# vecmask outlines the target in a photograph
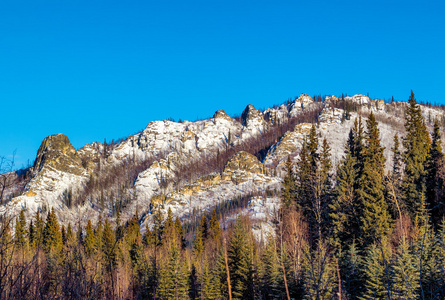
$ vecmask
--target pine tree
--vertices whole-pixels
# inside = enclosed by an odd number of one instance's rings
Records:
[[[402,158],[403,160],[402,154],[400,150],[400,147],[399,140],[397,132],[394,136],[394,145],[392,149],[393,159],[392,178],[395,186],[398,187],[402,178]]]
[[[47,253],[57,253],[61,251],[62,245],[62,236],[61,231],[54,208],[52,208],[49,214],[48,214],[44,230],[43,231],[43,242],[44,248]]]
[[[27,244],[26,237],[26,221],[24,213],[24,210],[21,210],[19,216],[16,220],[15,235],[15,242],[18,248],[21,249],[25,248],[26,244]]]
[[[384,187],[385,158],[383,152],[384,148],[380,144],[379,130],[372,111],[367,121],[366,144],[366,149],[364,153],[364,160],[362,176],[360,179],[360,184],[358,192],[359,199],[363,206],[363,213],[361,217],[361,228],[363,241],[366,243],[375,238],[379,238],[388,233],[391,225],[391,220],[388,209],[388,206],[384,196],[385,186]]]
[[[219,242],[221,238],[221,230],[217,215],[215,208],[212,212],[212,216],[210,222],[210,234],[215,241]]]
[[[405,129],[407,133],[403,141],[404,148],[406,149],[404,153],[405,166],[404,175],[402,181],[402,188],[405,202],[411,217],[414,221],[419,218],[426,219],[426,201],[425,197],[426,187],[426,163],[431,142],[429,136],[420,107],[417,102],[412,91],[409,99],[409,103],[405,115]]]
[[[330,216],[332,221],[333,239],[334,245],[337,250],[340,250],[342,244],[346,245],[359,236],[360,214],[362,210],[360,202],[356,200],[355,184],[358,172],[355,168],[356,162],[356,158],[352,155],[349,147],[345,148],[346,156],[337,168],[337,180],[334,192],[334,199],[330,206],[331,211]]]
[[[204,299],[213,300],[218,298],[219,297],[218,284],[218,279],[215,275],[215,271],[213,273],[209,266],[209,263],[207,258],[205,258],[204,262],[203,271],[204,293]]]
[[[443,259],[442,252],[444,246],[437,237],[428,220],[425,220],[423,224],[419,224],[413,231],[417,233],[414,237],[412,255],[413,264],[418,273],[417,279],[420,283],[421,288],[419,294],[421,299],[432,299],[436,298],[440,290],[438,287],[443,280],[444,264],[440,264]]]
[[[35,228],[34,239],[34,245],[36,249],[40,248],[43,243],[43,238],[44,224],[42,216],[40,214],[39,210],[37,210],[35,218],[35,225],[34,230]]]
[[[305,292],[304,299],[331,299],[333,296],[336,283],[336,279],[335,270],[331,256],[329,252],[329,244],[322,240],[318,240],[316,243],[315,249],[311,249],[307,248],[305,252],[304,269],[304,276]]]
[[[80,222],[78,225],[76,236],[77,234],[77,242],[79,246],[82,245],[84,245],[84,241],[82,229],[80,225]],[[92,231],[92,228],[91,229]]]
[[[206,240],[208,236],[208,232],[209,230],[206,217],[204,216],[206,215],[202,215],[200,222],[200,227],[202,232],[202,236],[204,240]]]
[[[161,276],[158,289],[161,299],[187,299],[187,280],[188,276],[186,267],[185,263],[181,263],[181,257],[180,252],[177,246],[174,244],[169,252],[166,264],[161,266]]]
[[[264,272],[262,281],[264,287],[263,292],[267,299],[283,299],[285,296],[285,294],[282,269],[280,263],[277,253],[274,239],[271,239],[267,242],[265,251],[263,255]]]
[[[288,208],[295,202],[296,197],[295,192],[296,194],[296,184],[295,182],[296,180],[293,168],[293,165],[289,155],[285,164],[286,174],[284,178],[283,187],[281,191],[281,200],[284,206]]]
[[[104,225],[102,239],[102,251],[104,259],[108,268],[108,270],[111,274],[111,272],[116,264],[116,243],[115,234],[112,228],[110,222],[109,224],[108,219],[106,219]]]
[[[375,242],[370,246],[364,259],[364,277],[365,279],[363,296],[360,298],[364,300],[379,299],[387,299],[390,295],[388,291],[390,291],[390,282],[388,281],[390,277],[390,272],[388,264],[388,256],[387,251],[388,250],[384,249],[383,242],[380,241],[378,246]]]
[[[178,216],[175,219],[175,228],[176,234],[180,242],[182,250],[183,249],[185,249],[186,245],[186,241],[184,235],[184,233],[181,222]]]
[[[435,207],[440,204],[440,191],[443,187],[443,180],[437,175],[440,171],[443,156],[441,143],[440,128],[437,118],[434,123],[434,130],[432,136],[432,144],[429,152],[427,166],[427,186],[426,194],[429,207],[432,211],[433,215],[433,219],[437,222],[441,217],[439,211],[441,211]]]
[[[229,243],[228,252],[229,265],[233,299],[249,299],[253,297],[252,292],[249,288],[249,280],[251,268],[249,258],[249,245],[247,236],[244,229],[242,219],[238,217],[232,236]]]
[[[342,270],[341,274],[342,282],[342,286],[346,291],[348,299],[359,299],[362,291],[363,283],[362,265],[363,265],[362,257],[356,243],[354,239],[349,246],[348,252],[347,250],[345,257],[342,257]]]
[[[394,296],[398,299],[418,299],[419,297],[417,292],[420,286],[420,280],[419,267],[418,262],[415,257],[410,251],[408,243],[404,240],[400,242],[398,251],[393,269],[392,277],[394,282]]]
[[[66,232],[66,239],[68,244],[73,244],[74,242],[74,236],[71,225],[71,222],[69,222],[68,225]]]
[[[356,164],[355,168],[357,171],[357,178],[361,178],[364,166],[364,130],[362,122],[361,116],[359,116],[358,122],[356,118],[355,120],[353,128],[350,133],[348,143],[350,146],[350,150],[351,154],[356,160]],[[359,184],[358,180],[356,184]]]
[[[314,173],[317,168],[319,158],[318,149],[318,143],[319,145],[318,136],[316,130],[315,124],[312,124],[308,137],[307,142],[307,148],[309,155],[310,159],[310,163],[313,173]]]
[[[193,248],[193,253],[196,259],[200,260],[204,250],[203,236],[203,232],[201,228],[201,226],[199,226],[196,231],[194,243]]]
[[[95,243],[96,245],[95,237],[92,224],[90,220],[87,221],[86,232],[84,242],[85,252],[87,255],[91,255],[94,254],[95,250]]]
[[[307,215],[310,207],[312,196],[312,192],[311,188],[313,180],[313,175],[310,156],[309,155],[306,142],[304,140],[303,142],[297,167],[297,183],[296,187],[297,195],[297,208],[302,209],[306,216]]]
[[[33,220],[31,220],[29,224],[27,236],[28,236],[28,240],[30,247],[34,247],[35,241],[35,227],[33,223]]]

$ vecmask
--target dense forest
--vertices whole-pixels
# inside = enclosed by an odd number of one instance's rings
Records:
[[[388,173],[377,120],[372,112],[366,120],[356,119],[345,146],[343,159],[334,171],[330,156],[330,148],[326,140],[319,140],[315,123],[306,139],[295,165],[289,157],[286,163],[286,174],[281,192],[281,206],[274,221],[276,230],[273,235],[260,237],[253,235],[251,221],[240,213],[235,222],[228,222],[220,210],[215,210],[207,216],[203,215],[196,226],[189,225],[191,221],[174,218],[170,210],[165,216],[159,209],[154,211],[153,226],[141,228],[138,214],[124,224],[119,221],[119,209],[115,226],[105,217],[94,224],[89,221],[84,229],[78,224],[59,224],[53,208],[45,216],[37,212],[32,220],[26,220],[23,210],[15,219],[2,219],[0,235],[0,298],[5,299],[274,299],[445,299],[445,227],[444,186],[445,174],[439,120],[435,121],[432,135],[428,131],[415,97],[412,93],[405,114],[405,134],[394,137],[391,168]],[[219,159],[212,168],[220,168]]]

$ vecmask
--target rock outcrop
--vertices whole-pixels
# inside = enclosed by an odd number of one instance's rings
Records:
[[[84,169],[80,158],[76,155],[76,151],[70,142],[67,136],[62,134],[57,134],[46,137],[41,144],[40,148],[38,150],[35,162],[32,171],[36,174],[41,171],[45,167],[50,167],[56,170],[73,174],[78,175],[84,174]]]
[[[255,174],[267,174],[266,169],[264,165],[253,155],[244,151],[240,151],[231,158],[226,164],[223,171],[222,180],[229,180],[237,184],[244,182],[248,180]]]
[[[258,110],[251,104],[249,104],[245,109],[242,114],[241,117],[242,121],[242,125],[246,127],[250,127],[265,124],[264,118],[262,113]]]

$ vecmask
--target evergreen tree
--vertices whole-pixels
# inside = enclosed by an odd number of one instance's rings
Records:
[[[206,215],[202,215],[200,222],[200,226],[202,233],[202,237],[205,241],[207,239],[208,235],[209,228],[208,227],[207,220],[205,216]]]
[[[389,277],[390,279],[390,272],[388,264],[388,254],[386,249],[384,249],[383,243],[384,242],[380,241],[378,246],[375,242],[370,246],[365,257],[364,262],[364,275],[365,279],[363,296],[360,298],[364,300],[379,299],[391,299],[389,291],[391,291],[390,286]]]
[[[304,299],[309,299],[313,300],[320,299],[330,299],[333,297],[336,284],[335,270],[329,250],[328,243],[322,240],[317,241],[315,249],[306,249],[304,264],[304,276],[305,292]]]
[[[42,216],[40,214],[39,210],[37,210],[35,218],[35,225],[34,230],[35,228],[34,239],[34,245],[37,249],[40,248],[43,243],[43,238],[44,224]]]
[[[293,168],[293,165],[289,155],[285,164],[286,175],[284,178],[283,186],[281,192],[281,200],[284,206],[284,207],[288,208],[295,202],[296,196],[296,182],[295,184],[296,179]]]
[[[215,272],[214,272],[210,269],[208,261],[206,257],[204,261],[203,271],[204,293],[204,299],[213,300],[218,298],[219,297],[218,284],[218,279],[215,275]]]
[[[318,136],[316,130],[315,124],[312,124],[308,137],[307,142],[307,148],[309,155],[310,159],[310,163],[312,170],[314,174],[316,169],[317,169],[319,157],[318,150],[318,143],[319,145]]]
[[[79,246],[82,245],[84,245],[84,242],[82,229],[80,225],[80,223],[78,224],[77,233],[77,241]]]
[[[249,250],[250,250],[248,238],[244,229],[242,219],[238,217],[228,248],[228,257],[233,299],[253,299],[253,291],[249,289],[249,279],[251,275],[251,267],[249,259]]]
[[[61,251],[62,245],[62,236],[61,231],[54,208],[52,208],[47,217],[46,223],[43,232],[43,242],[44,248],[46,252],[57,253]]]
[[[274,240],[270,239],[267,243],[263,257],[264,272],[262,281],[264,287],[263,292],[266,299],[282,299],[285,297],[286,293],[284,289],[283,275],[281,265],[278,257]]]
[[[175,219],[175,227],[176,235],[177,235],[181,245],[182,249],[185,249],[186,245],[185,236],[184,238],[184,233],[181,222],[178,216]]]
[[[431,142],[429,136],[420,107],[417,102],[412,91],[409,99],[409,103],[405,115],[405,124],[406,136],[403,141],[405,150],[404,154],[405,166],[404,175],[402,181],[402,189],[405,203],[413,220],[426,218],[426,201],[425,197],[426,187],[426,163]]]
[[[400,150],[400,145],[399,140],[397,132],[394,136],[394,145],[392,149],[393,159],[392,178],[395,186],[398,187],[402,178],[402,158],[403,160],[402,154]]]
[[[210,222],[210,234],[215,241],[220,241],[221,237],[221,230],[217,215],[215,208],[212,212],[212,216]]]
[[[300,153],[299,161],[297,167],[297,183],[296,187],[297,193],[297,208],[302,209],[306,216],[309,212],[309,209],[311,204],[312,194],[312,190],[311,186],[314,178],[313,175],[311,163],[311,159],[309,155],[307,147],[307,144],[304,140]]]
[[[361,218],[361,228],[363,241],[366,243],[375,238],[379,238],[388,233],[391,225],[391,219],[388,210],[388,206],[384,196],[385,187],[384,184],[385,158],[383,152],[384,148],[380,144],[379,130],[372,111],[367,121],[366,144],[366,149],[364,152],[364,160],[362,176],[360,179],[360,186],[358,192],[359,199],[363,206],[363,212]]]
[[[159,296],[163,299],[187,299],[187,272],[186,268],[185,263],[181,263],[181,257],[180,252],[177,246],[174,243],[168,255],[167,263],[163,266],[161,266],[161,276],[159,284]]]
[[[21,248],[25,248],[26,244],[26,218],[25,220],[24,210],[21,210],[19,216],[16,220],[15,235],[15,242],[18,248],[23,249]]]
[[[398,251],[393,269],[392,277],[394,282],[394,296],[398,299],[418,299],[419,297],[418,293],[417,293],[420,286],[420,280],[419,267],[418,262],[415,257],[410,251],[409,246],[407,242],[403,240],[400,242]]]
[[[360,115],[358,119],[359,120],[355,119],[353,128],[350,133],[350,139],[347,141],[350,146],[350,151],[352,156],[355,157],[356,164],[355,168],[357,171],[357,178],[361,178],[364,166],[364,129],[361,117]],[[357,180],[356,184],[359,184],[359,181]]]
[[[203,236],[203,232],[201,228],[201,226],[199,226],[196,231],[193,250],[194,255],[197,260],[201,259],[201,255],[203,254],[204,249]]]
[[[350,148],[346,148],[346,156],[337,168],[337,182],[334,191],[334,199],[330,206],[331,210],[330,216],[332,221],[333,242],[336,249],[339,250],[342,244],[344,245],[348,244],[354,239],[359,237],[359,233],[361,205],[358,201],[355,201],[355,184],[357,175],[357,171],[354,167],[356,163],[356,158],[351,155]]]
[[[349,248],[344,257],[342,257],[341,269],[342,269],[341,275],[343,288],[346,292],[349,299],[359,299],[362,291],[363,283],[362,265],[363,265],[362,257],[354,239],[349,246]]]
[[[110,222],[109,224],[108,219],[106,219],[104,225],[102,239],[103,239],[102,244],[102,252],[109,272],[112,273],[111,272],[116,264],[116,241],[115,234],[112,228]]]
[[[28,231],[27,236],[28,234],[28,240],[30,247],[34,247],[35,241],[35,227],[33,223],[33,220],[31,220],[29,224]]]
[[[441,216],[440,217],[438,206],[441,202],[439,198],[440,192],[439,192],[443,187],[443,180],[437,175],[440,171],[443,156],[441,144],[440,127],[437,118],[434,123],[434,130],[432,136],[432,144],[429,153],[428,157],[427,172],[427,188],[426,193],[429,207],[432,211],[433,215],[433,219],[440,220]]]
[[[84,242],[85,251],[87,255],[91,255],[94,254],[95,250],[95,243],[96,245],[95,237],[92,224],[90,220],[87,221],[86,232]]]

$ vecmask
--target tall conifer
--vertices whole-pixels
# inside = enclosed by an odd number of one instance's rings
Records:
[[[404,154],[405,166],[404,175],[402,181],[402,188],[405,202],[411,216],[414,220],[426,218],[426,176],[427,172],[426,163],[431,142],[430,139],[420,107],[417,103],[413,92],[411,90],[411,95],[409,99],[409,103],[405,115],[405,125],[406,135],[403,141],[405,150]]]

